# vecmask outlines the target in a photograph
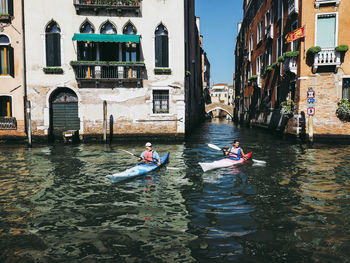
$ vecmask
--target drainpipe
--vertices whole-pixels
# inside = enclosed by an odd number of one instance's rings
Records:
[[[24,0],[21,0],[22,10],[21,9],[22,12],[21,17],[22,15],[22,51],[23,61],[22,59],[23,67],[23,86],[24,114],[24,121],[25,131],[27,134],[28,136],[28,129],[27,110],[26,111],[27,103],[27,88],[26,69],[26,52],[25,45],[26,47],[25,34],[25,24],[24,5]],[[31,142],[30,140],[30,144],[31,146]]]
[[[103,101],[103,128],[104,132],[103,136],[103,140],[106,144],[107,138],[107,102],[105,101]]]
[[[280,0],[281,2],[281,10],[282,8],[281,13],[281,45],[280,43],[281,47],[280,47],[281,49],[281,56],[283,53],[283,44],[284,36],[283,38],[284,32],[284,0]],[[280,76],[283,76],[282,72],[282,66],[284,65],[281,65],[280,68]]]

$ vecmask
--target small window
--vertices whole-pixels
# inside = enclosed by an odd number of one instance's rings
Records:
[[[14,54],[12,46],[11,48],[10,39],[5,35],[0,35],[0,75],[5,76],[10,76],[14,77]]]
[[[350,97],[350,78],[345,78],[347,79],[343,79],[342,95],[343,99],[348,99],[349,101]]]
[[[167,90],[154,90],[153,93],[153,113],[169,113],[169,91]]]
[[[263,36],[262,31],[263,25],[263,21],[260,21],[257,28],[257,42],[258,44],[261,40],[262,42],[262,34]]]
[[[117,34],[117,31],[115,27],[111,22],[108,21],[104,23],[101,28],[100,33],[103,34]]]
[[[123,30],[123,34],[126,35],[136,35],[137,33],[137,31],[134,25],[129,22],[124,28]]]
[[[296,51],[298,50],[298,46],[299,40],[294,40],[296,41],[291,42],[291,51]],[[294,21],[296,22],[292,23],[291,28],[291,32],[297,29],[298,27],[298,21]]]
[[[89,21],[85,21],[80,28],[80,33],[89,34],[91,34],[95,33],[95,30],[91,23]]]
[[[3,117],[8,118],[12,117],[12,98],[9,96],[0,96],[0,117]]]

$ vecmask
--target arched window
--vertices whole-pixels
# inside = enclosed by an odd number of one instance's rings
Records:
[[[128,35],[136,35],[137,33],[137,31],[135,27],[132,23],[129,22],[123,29],[123,34]]]
[[[108,21],[104,23],[101,28],[100,33],[103,34],[117,34],[117,31],[115,27],[111,22]]]
[[[155,32],[155,66],[158,67],[169,67],[169,60],[168,39],[168,32],[166,28],[163,24],[160,24],[157,28]]]
[[[122,60],[128,62],[134,62],[139,61],[139,44],[137,43],[122,43]],[[130,22],[128,22],[123,29],[123,34],[128,35],[136,35],[137,33],[137,31],[134,25]]]
[[[12,97],[8,96],[0,96],[0,117],[4,117],[8,118],[12,117]]]
[[[14,77],[14,54],[12,46],[11,48],[11,43],[9,38],[5,35],[1,34],[0,37],[0,75],[10,75]]]
[[[61,66],[61,32],[60,28],[56,22],[55,21],[51,21],[47,26],[45,32],[46,30],[46,38],[45,36],[46,44],[46,66],[48,67],[57,66]]]
[[[89,34],[93,34],[95,31],[94,27],[92,25],[89,21],[85,21],[81,26],[80,29],[80,33]]]
[[[13,0],[1,0],[0,3],[0,14],[8,14],[12,16],[13,16]]]
[[[94,42],[90,42],[78,41],[78,60],[93,61],[97,60],[96,59],[96,43]],[[96,31],[95,30],[92,24],[87,20],[81,25],[80,29],[80,33],[87,34],[92,34]]]

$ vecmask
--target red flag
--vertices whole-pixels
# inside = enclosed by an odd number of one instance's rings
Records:
[[[286,38],[286,43],[289,43],[301,38],[305,37],[305,24],[304,26],[293,31],[287,34],[285,38]]]

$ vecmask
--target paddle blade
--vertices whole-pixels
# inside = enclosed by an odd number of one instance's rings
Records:
[[[208,146],[213,149],[220,151],[223,150],[217,146],[213,144],[210,144],[209,142]]]
[[[252,159],[254,163],[255,162],[259,164],[266,164],[266,161],[254,159]]]
[[[140,157],[128,151],[124,150],[121,150],[133,156],[138,157]]]

